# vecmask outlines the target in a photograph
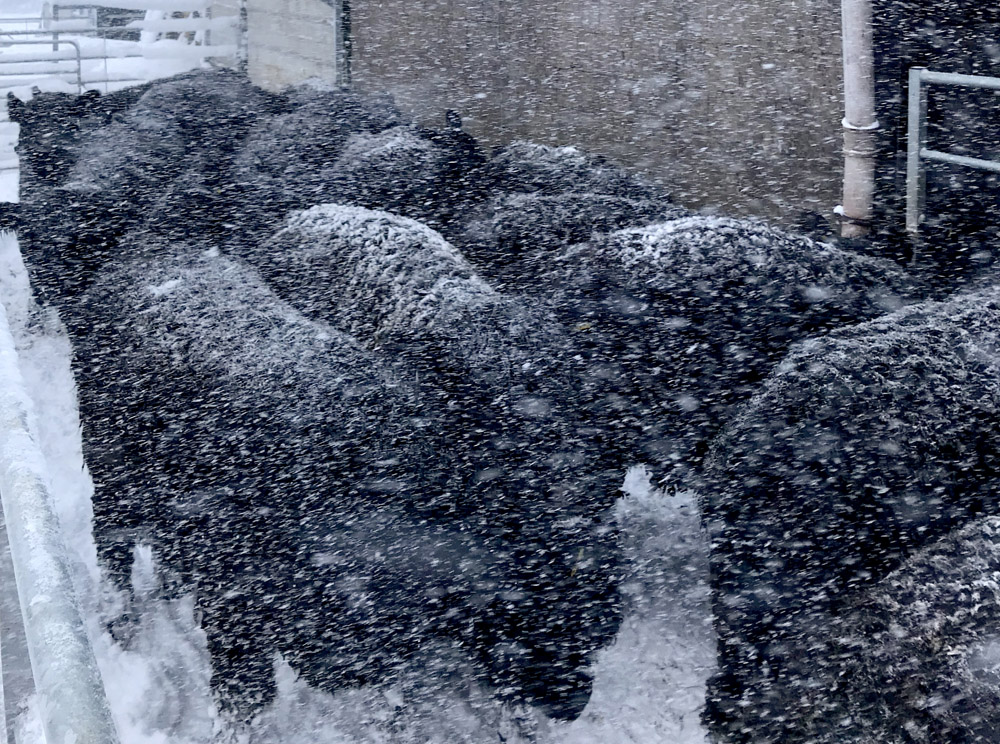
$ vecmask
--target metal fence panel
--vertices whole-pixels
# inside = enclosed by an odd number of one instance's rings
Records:
[[[936,151],[926,147],[927,109],[927,97],[924,84],[930,84],[1000,90],[1000,78],[937,72],[921,67],[914,67],[909,70],[908,95],[908,131],[906,189],[906,230],[911,233],[918,233],[923,219],[925,196],[925,180],[921,160],[942,162],[985,171],[1000,172],[1000,162]]]

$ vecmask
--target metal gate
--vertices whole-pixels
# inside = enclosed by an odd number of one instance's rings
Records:
[[[136,9],[151,6],[133,20],[103,16],[95,12],[72,15],[49,15],[34,19],[5,19],[9,24],[36,23],[36,27],[0,32],[0,89],[33,84],[41,77],[58,80],[80,93],[89,88],[126,85],[141,82],[148,78],[113,71],[110,64],[117,60],[144,58],[153,60],[189,62],[194,67],[208,60],[223,60],[228,64],[235,64],[239,51],[239,17],[234,15],[214,18],[204,0],[112,0],[114,4]],[[58,11],[98,9],[100,4],[62,4],[55,7]],[[121,38],[131,32],[132,38]]]
[[[1000,161],[980,159],[933,150],[926,147],[927,107],[926,84],[968,87],[1000,91],[1000,78],[935,72],[922,67],[914,67],[909,70],[907,171],[906,184],[906,230],[911,233],[917,233],[923,220],[925,188],[922,161],[942,162],[975,169],[1000,173]]]

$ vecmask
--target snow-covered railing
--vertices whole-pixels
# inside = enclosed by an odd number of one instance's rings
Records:
[[[79,93],[83,93],[84,85],[82,74],[82,55],[79,43],[73,40],[62,39],[55,43],[59,46],[65,45],[70,48],[65,50],[59,49],[23,54],[8,54],[0,55],[0,65],[15,65],[11,70],[0,67],[0,78],[11,77],[18,79],[29,79],[38,75],[54,75],[62,77],[74,77]],[[36,37],[31,39],[11,39],[3,41],[5,46],[38,46],[39,42]],[[69,70],[55,66],[62,62],[75,63],[75,70]],[[35,36],[37,32],[14,32],[18,34]]]
[[[204,11],[209,5],[203,0],[110,0],[106,2],[76,3],[59,2],[59,6],[64,8],[78,6],[96,6],[127,10],[147,11],[166,10],[178,12],[193,12]]]
[[[1000,78],[936,72],[922,67],[914,67],[909,70],[908,101],[908,135],[906,209],[906,230],[912,233],[917,233],[923,218],[925,187],[921,159],[1000,173],[1000,162],[964,156],[933,150],[926,147],[926,129],[927,99],[924,84],[933,84],[987,89],[1000,91]]]
[[[6,27],[11,25],[24,26],[23,30],[38,29],[41,25],[43,19],[38,16],[5,16],[0,16],[0,26]],[[0,31],[1,36],[9,31]]]
[[[108,72],[106,65],[98,76],[87,75],[83,68],[83,62],[140,58],[177,61],[183,64],[197,64],[203,59],[226,58],[235,59],[238,53],[237,16],[210,18],[203,2],[194,3],[170,1],[170,11],[147,13],[147,19],[132,21],[122,26],[105,27],[89,25],[84,21],[42,19],[43,28],[5,32],[3,46],[30,45],[38,48],[29,52],[10,52],[0,49],[0,86],[31,84],[40,76],[60,79],[76,86],[79,94],[88,86],[112,83],[137,83],[141,81],[130,76],[114,75]],[[104,34],[138,30],[142,35],[142,41],[106,43],[100,41]],[[190,16],[181,18],[159,17],[173,13],[178,5]],[[187,11],[188,7],[202,9],[198,11]],[[71,33],[77,40],[66,37]],[[160,40],[162,36],[175,37]]]
[[[97,663],[78,608],[60,530],[46,482],[44,458],[31,432],[29,401],[18,366],[17,355],[4,308],[0,304],[0,494],[30,660],[45,738],[53,744],[117,744],[118,738]]]

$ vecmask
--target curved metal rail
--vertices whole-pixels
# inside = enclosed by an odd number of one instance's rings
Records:
[[[47,486],[43,456],[31,433],[29,400],[23,384],[5,311],[0,303],[0,493],[32,671],[39,702],[44,733],[48,742],[83,744],[118,744],[118,739],[96,660],[77,606],[60,529]]]
[[[79,94],[83,92],[82,68],[82,58],[80,46],[75,40],[59,39],[58,44],[66,44],[73,47],[75,51],[75,57],[70,57],[63,59],[55,59],[50,55],[54,53],[49,53],[48,60],[53,62],[66,61],[76,61],[76,82]],[[36,40],[18,40],[13,39],[4,41],[4,46],[15,45],[29,45],[36,46],[43,42]],[[22,71],[6,72],[0,71],[0,76],[8,76],[27,77],[26,73]],[[25,61],[16,59],[10,61],[0,57],[0,63],[20,64]],[[13,32],[12,35],[33,35],[37,36],[37,32]],[[53,74],[68,74],[56,70]]]

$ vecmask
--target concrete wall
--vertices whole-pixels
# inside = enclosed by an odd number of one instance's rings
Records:
[[[247,0],[247,70],[251,79],[263,88],[276,91],[310,78],[318,78],[334,82],[341,78],[341,41],[339,12],[335,7],[320,0]]]
[[[808,208],[828,215],[839,199],[841,172],[840,0],[569,0],[352,0],[352,79],[359,87],[391,91],[401,105],[433,123],[450,107],[463,113],[468,130],[495,145],[520,137],[553,144],[578,144],[669,183],[681,204],[793,220],[797,212]]]

